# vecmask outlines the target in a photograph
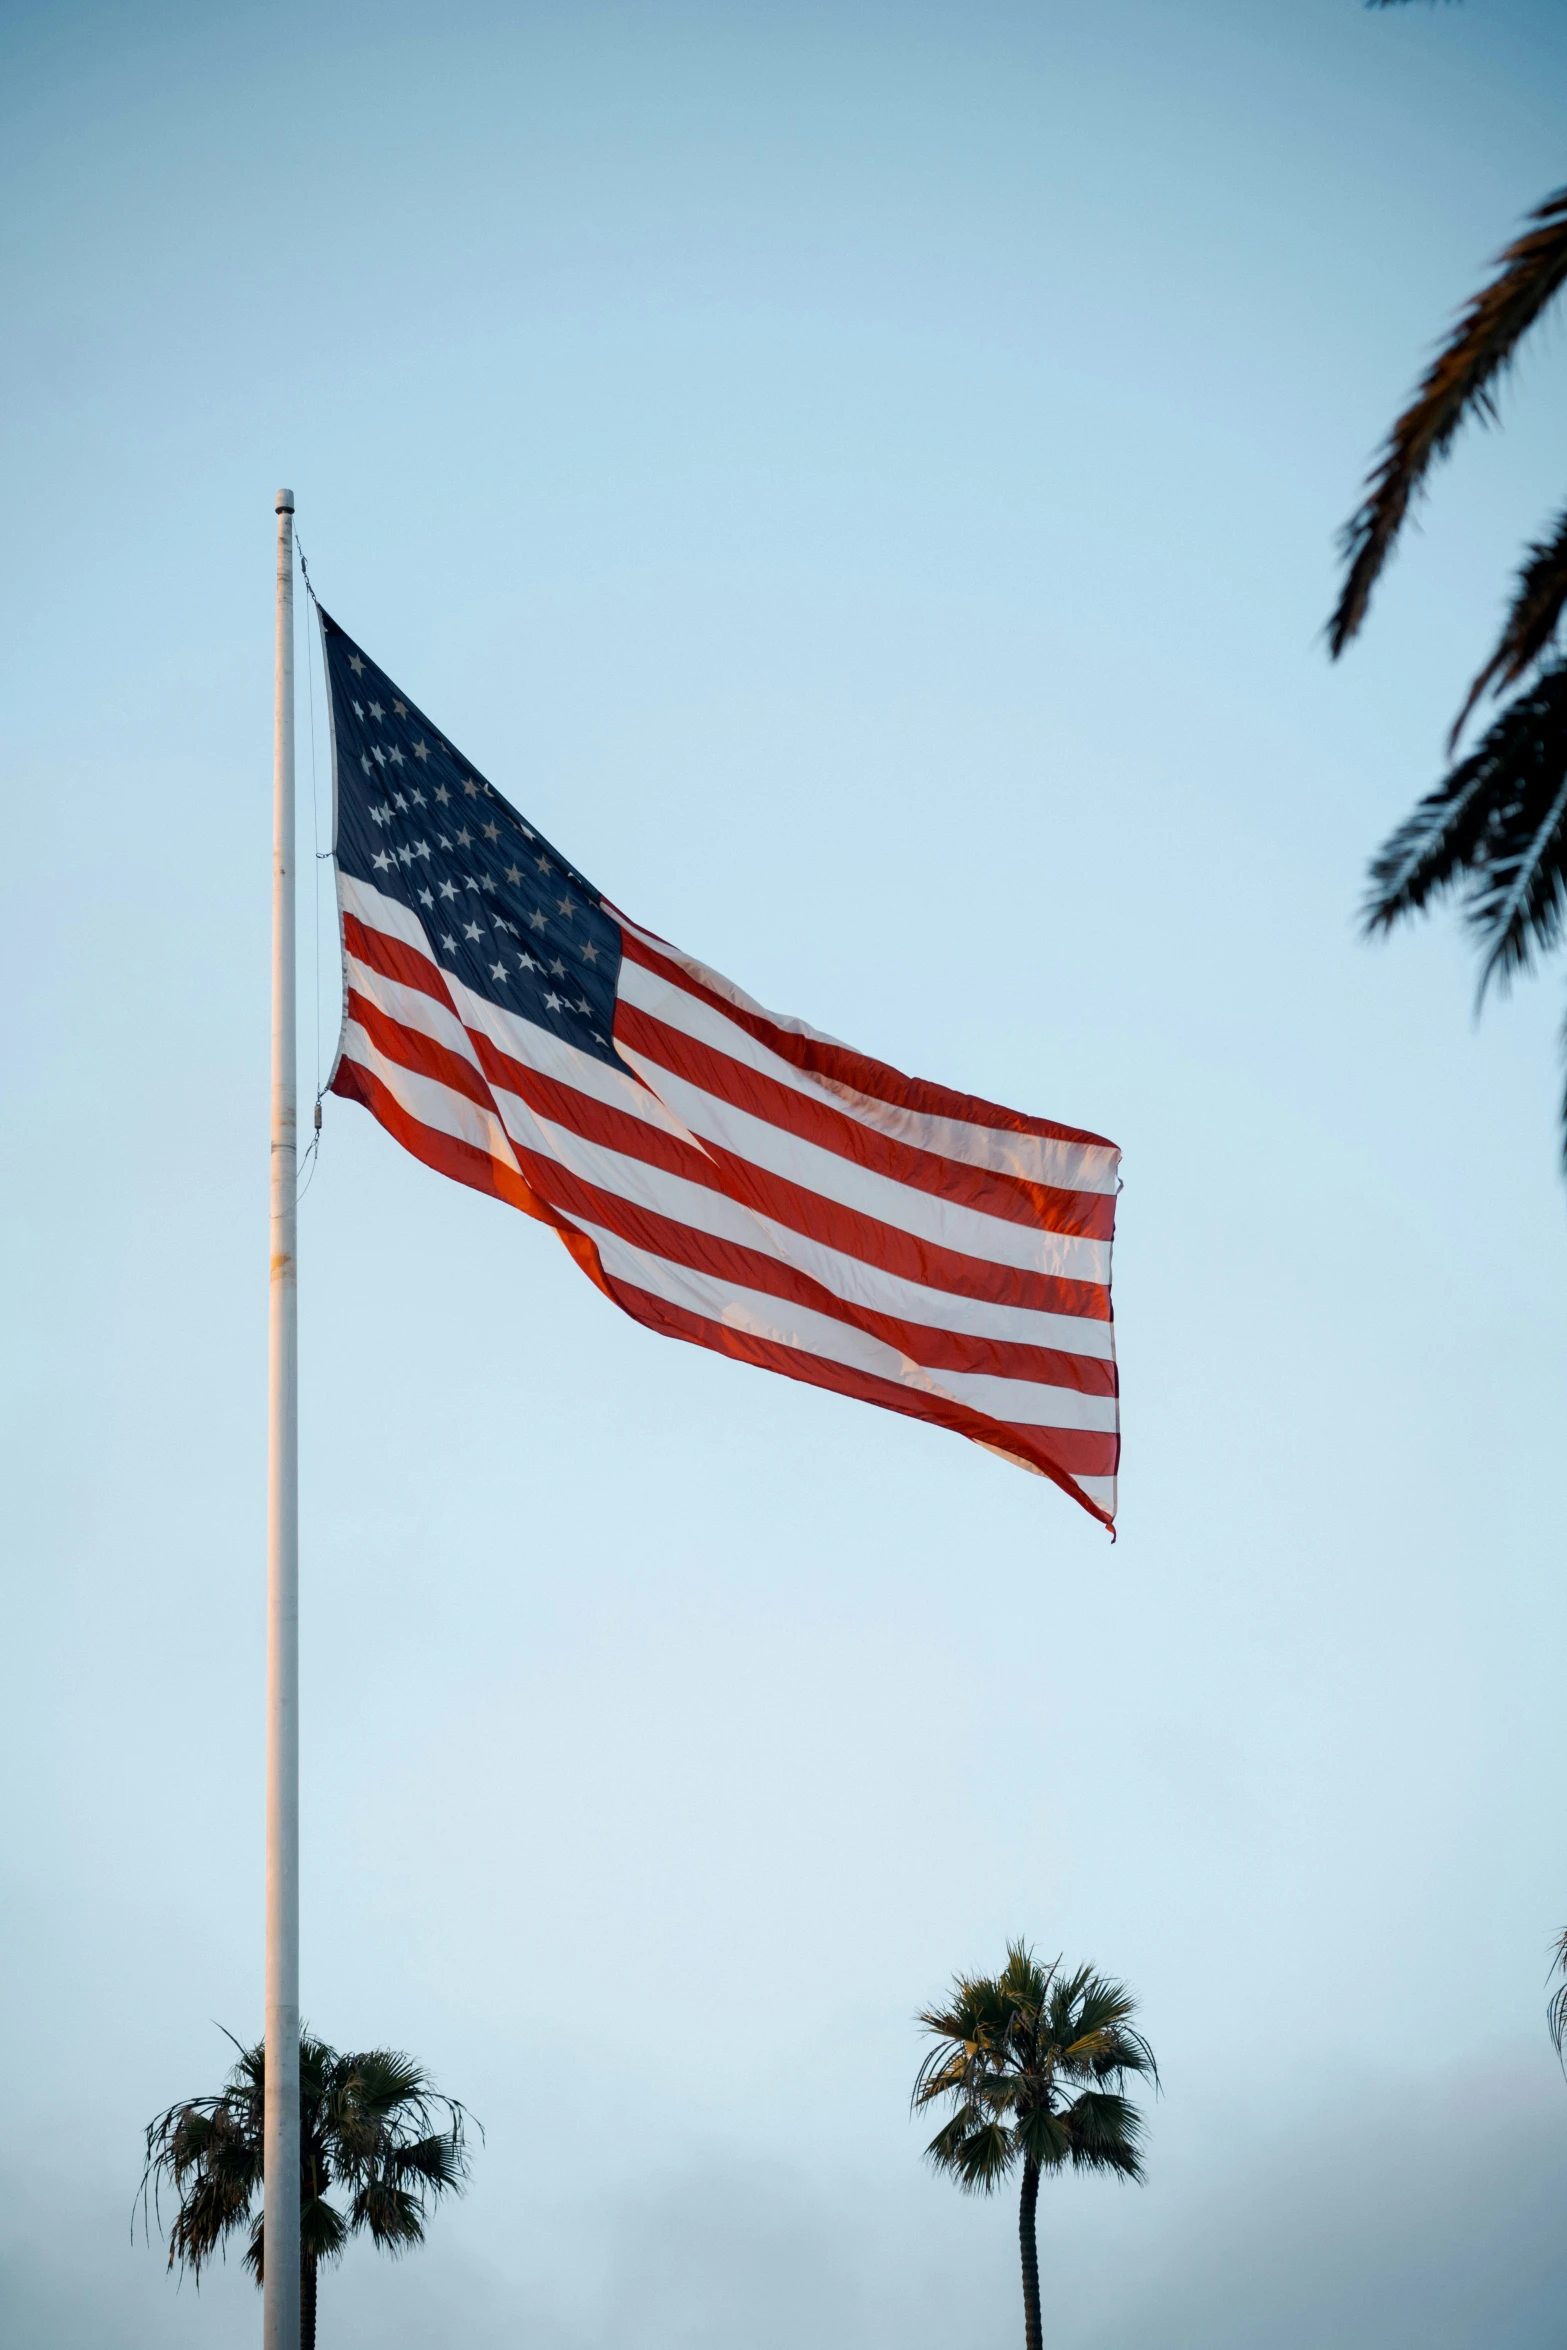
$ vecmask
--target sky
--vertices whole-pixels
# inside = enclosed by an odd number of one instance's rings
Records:
[[[1516,371],[1499,431],[1464,440],[1343,664],[1323,654],[1339,524],[1425,353],[1525,211],[1560,183],[1567,18],[1547,0],[1367,12],[1350,0],[877,1],[12,5],[0,12],[5,465],[6,1375],[0,2336],[70,2350],[253,2342],[260,2302],[235,2262],[179,2289],[131,2220],[147,2119],[218,2081],[260,2019],[273,490],[286,482],[324,602],[495,783],[619,904],[771,1005],[925,1077],[1116,1139],[1126,1155],[1115,1283],[1126,1431],[1117,1543],[1054,1489],[945,1434],[658,1340],[616,1314],[541,1228],[420,1168],[356,1107],[332,1099],[301,1219],[304,2011],[329,2040],[409,2048],[484,2124],[469,2192],[400,2265],[358,2249],[322,2284],[322,2344],[588,2350],[922,2350],[1019,2338],[1014,2212],[933,2177],[908,2110],[921,2006],[1018,1935],[1128,1981],[1162,2068],[1143,2186],[1052,2181],[1040,2202],[1046,2330],[1057,2350],[1555,2350],[1567,2325],[1567,2092],[1543,2025],[1550,1947],[1567,1922],[1561,1684],[1567,1202],[1558,1170],[1560,969],[1473,1014],[1473,964],[1450,916],[1375,947],[1356,931],[1367,856],[1441,769],[1443,733],[1492,636],[1517,550],[1560,501],[1560,328]],[[300,628],[301,1083],[314,1094],[336,1032],[322,690]]]

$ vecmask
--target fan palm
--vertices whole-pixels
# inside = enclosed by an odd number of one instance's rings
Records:
[[[423,2241],[428,2206],[450,2191],[460,2192],[468,2169],[465,2108],[435,2091],[425,2071],[404,2054],[382,2049],[343,2054],[303,2032],[300,2043],[301,2233],[301,2337],[303,2350],[314,2350],[318,2270],[340,2256],[351,2236],[365,2231],[377,2246],[395,2254]],[[147,2126],[141,2198],[144,2217],[150,2192],[161,2225],[158,2190],[169,2183],[179,2199],[169,2238],[169,2267],[189,2268],[199,2282],[202,2266],[249,2222],[245,2264],[261,2283],[264,2254],[262,2213],[256,2208],[263,2184],[264,2044],[243,2049],[222,2090],[172,2106]],[[346,2203],[329,2201],[328,2189],[342,2190]]]
[[[1561,943],[1567,911],[1567,660],[1554,648],[1567,599],[1567,515],[1564,511],[1526,552],[1497,642],[1470,685],[1447,741],[1449,760],[1478,702],[1519,687],[1472,751],[1456,762],[1384,845],[1371,867],[1365,918],[1368,931],[1382,932],[1455,891],[1481,956],[1480,997],[1496,978],[1505,983]],[[1365,621],[1374,587],[1435,464],[1445,457],[1467,420],[1497,421],[1496,394],[1525,339],[1567,284],[1567,191],[1564,187],[1546,199],[1497,262],[1493,276],[1461,312],[1405,411],[1394,424],[1367,483],[1363,502],[1341,535],[1346,577],[1327,631],[1331,654],[1337,659]],[[1567,1159],[1567,1099],[1563,1098],[1564,1164]]]
[[[923,2010],[918,2021],[937,2043],[920,2066],[911,2099],[915,2111],[948,2101],[952,2109],[925,2153],[965,2191],[988,2193],[1021,2167],[1019,2227],[1027,2350],[1041,2350],[1041,2317],[1035,2210],[1041,2174],[1069,2167],[1141,2180],[1142,2116],[1125,2093],[1126,2075],[1159,2076],[1151,2048],[1130,2022],[1136,2005],[1126,1988],[1086,1967],[1064,1973],[1060,1959],[1043,1966],[1021,1939],[1007,1947],[1007,1963],[999,1976],[956,1977],[944,2006]]]

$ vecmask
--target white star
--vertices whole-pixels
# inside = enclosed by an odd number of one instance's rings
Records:
[[[521,958],[519,968],[524,971],[537,971],[540,967],[536,961],[525,951]]]
[[[531,841],[537,838],[536,834],[529,828],[524,823],[521,827],[525,838]]]
[[[401,750],[394,745],[389,749],[388,756],[393,764],[400,766],[404,763]]]
[[[389,820],[391,810],[384,804],[371,807],[370,811],[371,818],[378,826],[386,824]]]
[[[396,850],[398,861],[405,865],[411,864],[413,857],[413,851],[404,845]]]
[[[566,974],[565,966],[563,962],[557,958],[550,963],[548,967],[553,974],[564,978]]]
[[[453,845],[450,839],[442,834],[439,838],[439,845],[443,850],[450,851]]]
[[[368,706],[372,717],[379,722],[383,715],[382,706],[375,702],[371,702]]]
[[[481,929],[477,923],[471,923],[464,926],[464,935],[477,943],[481,937]]]
[[[393,707],[394,712],[399,716],[407,716],[407,709],[400,699],[394,698]]]
[[[379,746],[372,746],[371,755],[379,766],[384,767],[386,763],[385,755]]]
[[[510,885],[515,885],[520,883],[522,877],[520,870],[515,864],[506,869],[505,877]]]
[[[422,739],[412,746],[414,756],[422,762],[426,761],[429,755],[427,746]]]
[[[607,1040],[602,1035],[595,1031],[593,1034],[593,1040],[600,1045],[605,1045]]]
[[[361,764],[363,770],[367,776],[372,772],[371,762],[368,755],[361,753]]]
[[[479,785],[471,779],[464,779],[463,786],[464,791],[468,796],[477,797],[479,792]]]
[[[543,931],[547,926],[545,917],[541,911],[536,910],[528,916],[529,925],[537,931]]]
[[[478,893],[480,885],[478,879],[470,875],[465,879],[465,887],[469,890]]]
[[[414,844],[414,855],[427,860],[430,853],[428,842],[420,841]]]
[[[569,919],[575,910],[573,901],[567,896],[563,896],[558,902],[558,909],[561,914]]]
[[[422,808],[427,805],[425,795],[414,787],[410,787],[410,799],[413,805]]]
[[[392,805],[405,813],[408,809],[408,802],[399,790],[392,795]]]
[[[450,795],[444,785],[438,785],[434,795],[437,803],[443,806],[449,804]]]
[[[457,952],[457,940],[449,934],[444,934],[442,940],[442,944],[445,950],[452,953]]]
[[[357,718],[363,719],[364,714],[363,707],[357,700],[353,700],[352,707]]]
[[[578,1012],[586,1014],[590,1011],[591,1007],[587,999],[584,998],[574,1007]]]
[[[464,828],[459,830],[456,836],[458,845],[465,848],[471,844],[472,835]]]
[[[426,888],[418,892],[419,902],[429,908],[433,909],[435,902],[433,894]]]
[[[491,967],[492,976],[498,980],[505,979],[507,975],[506,968],[503,963],[498,962]]]
[[[536,861],[537,870],[542,873],[547,873],[554,870],[548,858],[541,854]]]
[[[498,842],[500,835],[500,828],[492,822],[482,827],[484,836],[492,842]]]
[[[449,880],[443,880],[440,884],[440,895],[447,900],[455,899],[458,893],[455,885]]]
[[[394,862],[393,856],[383,851],[376,855],[373,862],[377,870],[390,871]]]
[[[356,676],[363,674],[364,664],[355,652],[349,656],[349,665]]]
[[[598,956],[598,948],[589,940],[582,946],[581,951],[583,960],[591,965],[595,964]]]
[[[548,992],[544,999],[545,1007],[554,1012],[558,1012],[562,1008],[562,999],[552,992]]]

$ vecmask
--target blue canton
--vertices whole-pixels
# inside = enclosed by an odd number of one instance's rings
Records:
[[[603,910],[599,893],[450,744],[409,699],[322,610],[320,615],[331,693],[337,776],[336,853],[339,870],[408,905],[421,923],[436,963],[469,990],[534,1023],[595,1058],[617,1062],[611,1039],[621,947],[619,924]]]

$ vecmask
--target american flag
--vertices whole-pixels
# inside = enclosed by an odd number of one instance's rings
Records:
[[[582,1270],[623,1311],[651,1330],[950,1429],[1055,1482],[1106,1525],[1113,1525],[1119,1434],[1109,1271],[1120,1153],[1105,1139],[906,1076],[794,1019],[767,1012],[725,978],[618,912],[481,774],[323,611],[336,778],[336,856],[344,973],[344,1023],[331,1090],[357,1101],[423,1162],[554,1227]]]

